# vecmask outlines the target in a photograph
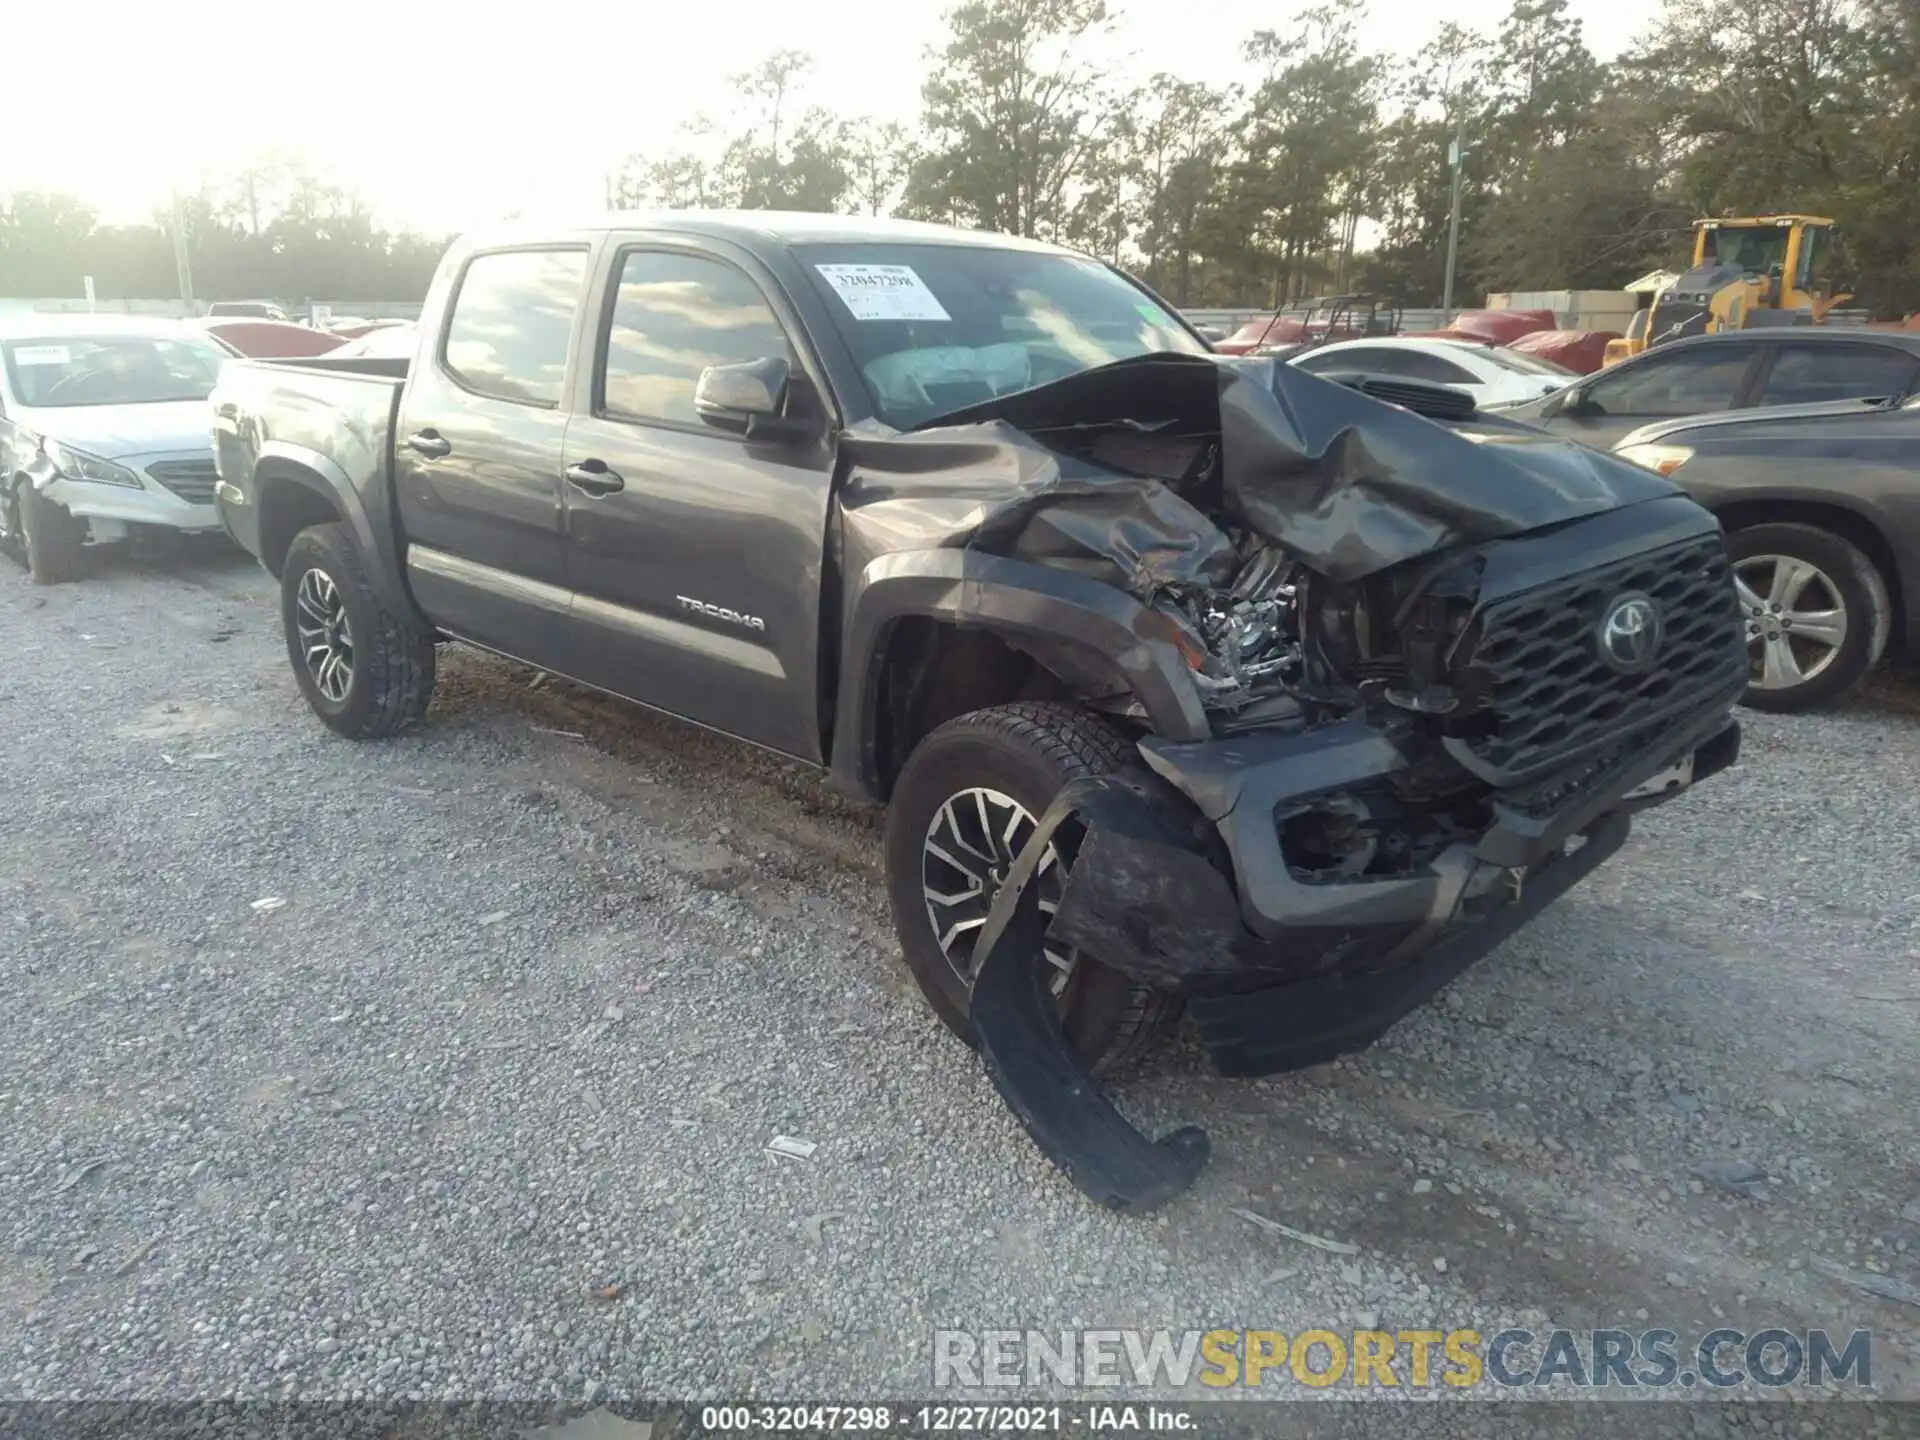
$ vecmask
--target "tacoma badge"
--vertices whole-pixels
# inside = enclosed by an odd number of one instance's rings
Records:
[[[746,628],[764,632],[767,628],[762,617],[748,615],[682,595],[675,598],[684,609]]]

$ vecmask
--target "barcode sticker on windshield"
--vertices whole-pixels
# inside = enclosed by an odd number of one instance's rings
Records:
[[[940,302],[912,268],[902,265],[822,264],[815,267],[841,299],[855,319],[863,321],[950,321],[951,317]]]
[[[24,366],[56,365],[63,366],[71,364],[71,355],[68,346],[16,346],[11,353],[15,365]]]

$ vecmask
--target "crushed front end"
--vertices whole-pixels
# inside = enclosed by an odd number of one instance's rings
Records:
[[[1631,813],[1666,801],[1735,760],[1740,731],[1729,713],[1745,675],[1727,557],[1719,528],[1694,505],[1657,499],[1553,529],[1403,564],[1346,587],[1304,582],[1296,599],[1289,720],[1268,712],[1260,727],[1193,744],[1142,737],[1139,749],[1158,781],[1139,793],[1186,842],[1129,840],[1092,826],[1053,923],[1052,936],[1146,980],[1178,989],[1222,1072],[1247,1076],[1313,1064],[1365,1045],[1619,848]],[[1180,875],[1173,886],[1142,881],[1155,873]]]
[[[1715,519],[1658,475],[1512,423],[1478,417],[1457,393],[1333,385],[1273,363],[1153,360],[1117,365],[983,407],[923,434],[879,441],[863,454],[884,484],[850,489],[849,532],[899,523],[900,506],[952,517],[943,544],[1099,580],[1134,597],[1131,641],[1176,660],[1196,702],[1172,736],[1136,695],[1089,687],[1081,699],[1134,729],[1141,769],[1068,786],[1043,819],[998,894],[980,941],[969,1015],[998,1088],[1048,1154],[1090,1195],[1121,1209],[1154,1204],[1180,1192],[1205,1160],[1205,1137],[1186,1130],[1155,1146],[1129,1127],[1066,1053],[1036,959],[1045,946],[1068,947],[1182,999],[1221,1072],[1249,1076],[1313,1065],[1367,1045],[1619,849],[1635,812],[1663,802],[1734,762],[1747,661],[1724,538]],[[1043,917],[1030,879],[1062,826],[1077,827],[1078,848],[1054,909]],[[974,594],[982,620],[1021,608],[983,583]]]

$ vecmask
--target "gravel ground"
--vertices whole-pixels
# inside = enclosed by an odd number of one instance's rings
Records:
[[[43,591],[2,570],[0,859],[0,1396],[910,1397],[930,1394],[934,1328],[1452,1326],[1869,1327],[1879,1393],[1920,1399],[1918,1307],[1860,1289],[1862,1275],[1920,1287],[1920,730],[1920,685],[1883,677],[1849,708],[1813,718],[1750,716],[1741,766],[1641,823],[1626,853],[1363,1057],[1261,1083],[1219,1081],[1186,1037],[1119,1084],[1119,1100],[1150,1128],[1197,1121],[1212,1133],[1216,1160],[1188,1198],[1146,1220],[1096,1212],[1039,1158],[969,1052],[938,1028],[899,966],[882,909],[875,822],[800,769],[489,658],[449,652],[428,726],[388,745],[350,746],[310,719],[286,672],[270,581],[227,551],[104,566],[83,584]],[[1351,1257],[1297,1245],[1242,1218],[1247,1211],[1359,1247]],[[767,1153],[776,1134],[812,1141],[807,1160]]]

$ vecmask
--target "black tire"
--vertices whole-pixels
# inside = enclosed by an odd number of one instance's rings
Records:
[[[938,814],[949,799],[978,786],[1002,793],[1038,820],[1063,785],[1075,778],[1113,773],[1139,762],[1133,749],[1106,722],[1066,704],[1022,702],[976,711],[949,721],[924,738],[908,758],[895,785],[887,815],[884,844],[889,900],[907,966],[940,1020],[970,1045],[978,1044],[967,1016],[969,984],[941,947],[924,889],[925,849]],[[1089,956],[1078,955],[1060,998],[1063,1024],[1070,1044],[1083,1063],[1096,1070],[1112,1069],[1144,1053],[1171,1025],[1181,1010],[1178,998],[1143,986]],[[1079,836],[1061,833],[1059,847],[1068,860]]]
[[[23,480],[17,485],[14,494],[13,522],[19,526],[20,544],[31,578],[35,584],[50,585],[73,581],[81,575],[86,527],[64,508]]]
[[[0,483],[0,551],[25,569],[27,559],[19,512],[20,490],[27,484],[23,479],[10,483]]]
[[[1757,672],[1742,701],[1753,710],[1792,714],[1824,704],[1848,691],[1874,663],[1891,620],[1886,584],[1869,558],[1846,539],[1810,524],[1768,523],[1734,531],[1728,541],[1737,574],[1747,564],[1746,579],[1760,574],[1760,557],[1777,557],[1811,566],[1820,576],[1808,586],[1815,609],[1839,609],[1845,617],[1845,635],[1838,647],[1800,645],[1802,652],[1831,658],[1804,664],[1808,677],[1797,683],[1765,685],[1761,678],[1761,656],[1775,618],[1764,604],[1758,616],[1743,601],[1742,622],[1748,627]]]
[[[374,591],[348,525],[333,523],[302,530],[290,545],[281,573],[282,613],[290,662],[304,698],[321,720],[340,735],[356,740],[386,738],[420,721],[429,706],[435,678],[435,637],[387,609]],[[301,640],[303,587],[310,573],[321,577],[337,598],[344,620],[336,650],[345,657],[346,678],[337,696],[326,693]],[[339,665],[328,671],[330,686],[339,680]]]

